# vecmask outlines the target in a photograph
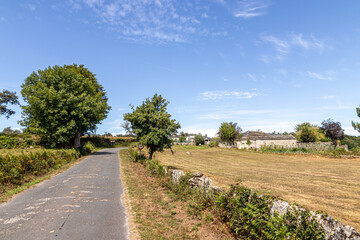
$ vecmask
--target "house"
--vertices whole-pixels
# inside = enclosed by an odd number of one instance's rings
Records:
[[[248,148],[258,149],[264,146],[283,148],[290,148],[297,147],[297,141],[294,136],[290,135],[274,134],[270,134],[259,131],[248,131],[243,134],[243,136],[241,140],[236,142],[237,146],[237,148],[242,149],[250,149]]]

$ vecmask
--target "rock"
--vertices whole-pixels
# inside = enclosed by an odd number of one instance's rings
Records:
[[[197,177],[202,177],[204,174],[200,172],[196,172],[192,174],[194,175],[192,176]]]
[[[173,183],[178,184],[180,180],[181,177],[186,175],[184,173],[184,172],[180,170],[173,170],[172,173],[172,179]]]
[[[290,206],[290,204],[288,202],[279,200],[275,200],[274,202],[273,200],[272,206],[270,210],[271,215],[274,215],[276,211],[280,216],[281,216],[285,215],[287,212]]]
[[[213,192],[213,193],[218,194],[224,192],[225,192],[225,190],[221,188],[216,186],[212,186],[211,188]]]
[[[207,189],[211,188],[212,184],[212,183],[211,179],[205,176],[201,176],[203,177],[193,177],[189,179],[189,185],[192,187],[198,187],[202,189]]]
[[[329,216],[325,216],[321,214],[316,214],[315,218],[320,225],[324,229],[325,233],[325,239],[328,240],[346,239],[349,240],[360,240],[360,235],[359,233],[355,231],[355,229],[336,220]]]
[[[190,152],[186,152],[186,154],[190,155]]]

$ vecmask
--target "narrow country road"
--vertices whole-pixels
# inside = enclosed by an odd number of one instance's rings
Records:
[[[67,239],[72,239],[76,240],[83,239],[89,240],[94,239],[98,240],[111,239],[128,239],[128,229],[124,205],[121,201],[121,196],[123,192],[122,184],[120,178],[120,169],[118,155],[119,148],[102,150],[87,158],[75,166],[45,182],[41,183],[36,187],[28,190],[20,194],[10,201],[0,205],[0,239],[15,240]]]

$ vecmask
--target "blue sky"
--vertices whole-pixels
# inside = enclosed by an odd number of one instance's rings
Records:
[[[341,123],[347,134],[358,135],[351,127],[351,120],[360,121],[354,109],[359,106],[360,68],[360,1],[310,0],[295,1],[279,0],[265,1],[213,0],[14,0],[0,2],[0,89],[6,89],[20,93],[23,80],[34,71],[55,65],[74,64],[83,64],[93,72],[106,90],[112,109],[108,116],[98,128],[97,133],[122,133],[123,114],[130,111],[129,104],[138,105],[147,97],[159,92],[170,101],[168,110],[181,125],[184,131],[214,135],[222,122],[227,121],[237,122],[243,130],[292,131],[295,125],[307,121],[317,125],[329,117]],[[0,130],[8,126],[19,128],[17,121],[21,119],[21,109],[14,107],[17,113],[8,120],[4,117],[0,117]]]

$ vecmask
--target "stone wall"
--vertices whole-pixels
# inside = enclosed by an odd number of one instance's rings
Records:
[[[237,148],[242,149],[251,149],[249,148],[255,149],[259,149],[263,146],[273,147],[282,148],[293,148],[297,146],[297,140],[293,140],[289,139],[291,140],[257,140],[251,141],[251,145],[249,145],[248,146],[247,141],[238,141],[236,142]]]
[[[329,216],[327,216],[311,211],[311,218],[314,218],[317,222],[323,229],[325,233],[325,239],[328,240],[360,240],[360,235],[355,229],[336,220]],[[201,173],[197,172],[198,173],[193,173],[193,177],[189,179],[189,185],[192,187],[197,187],[202,189],[206,192],[211,192],[215,193],[224,192],[226,191],[218,187],[212,185],[212,180]],[[289,203],[290,202],[279,200],[274,200],[270,203],[271,205],[270,214],[274,215],[277,213],[282,216],[294,208],[299,211],[306,211],[305,209]],[[178,184],[181,178],[186,175],[183,171],[175,169],[170,172],[172,179],[173,183]]]
[[[334,144],[333,146],[332,142],[328,142],[310,143],[306,143],[298,142],[297,144],[297,148],[305,148],[311,151],[322,151],[331,150],[335,149]]]

